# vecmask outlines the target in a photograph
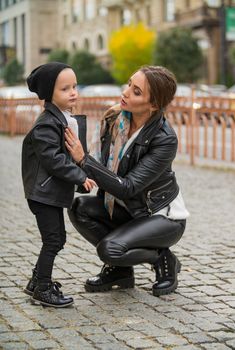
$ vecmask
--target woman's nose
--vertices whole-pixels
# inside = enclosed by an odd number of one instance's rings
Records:
[[[122,94],[124,97],[128,97],[129,91],[129,87],[127,87],[123,90]]]

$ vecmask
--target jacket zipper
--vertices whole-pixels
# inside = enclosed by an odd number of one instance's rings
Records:
[[[107,175],[115,179],[115,180],[119,180],[117,181],[122,184],[123,182],[116,174],[116,176],[112,174],[108,173],[102,169],[98,167],[94,166],[96,165],[90,164],[88,165],[98,170],[103,173],[107,176]]]
[[[151,193],[159,190],[167,186],[173,182],[173,180],[168,181],[166,184],[165,184],[155,189],[151,190],[147,192],[147,198],[150,199],[151,197]]]
[[[168,181],[166,184],[165,184],[153,190],[148,191],[147,194],[147,198],[146,202],[147,208],[148,211],[150,216],[154,215],[153,214],[153,213],[151,209],[149,203],[150,198],[151,200],[151,193],[159,190],[169,185],[169,184],[173,182],[173,180]]]
[[[44,179],[43,184],[42,182],[40,186],[43,187],[52,179],[52,176],[50,176],[45,180]]]

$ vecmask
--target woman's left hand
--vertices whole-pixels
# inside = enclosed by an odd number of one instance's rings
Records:
[[[82,146],[80,141],[70,128],[66,128],[65,133],[65,140],[66,138],[65,144],[70,153],[74,160],[78,163],[83,159],[85,154]]]

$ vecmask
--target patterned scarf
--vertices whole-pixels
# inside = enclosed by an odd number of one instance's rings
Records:
[[[105,114],[101,122],[101,126],[100,137],[103,136],[106,128],[107,118],[112,118],[110,124],[109,131],[112,135],[111,140],[110,151],[108,160],[107,164],[107,168],[117,174],[118,167],[123,155],[123,150],[128,139],[128,135],[130,128],[131,113],[124,111],[120,112],[120,107],[114,106]],[[107,192],[105,192],[104,204],[112,219],[113,210],[114,206],[114,196]],[[92,142],[93,149],[92,154],[97,160],[100,160],[100,151],[101,147],[100,143],[96,138],[95,142]],[[97,129],[96,132],[97,135]]]

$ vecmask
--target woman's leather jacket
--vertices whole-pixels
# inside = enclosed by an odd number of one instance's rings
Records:
[[[109,131],[109,121],[111,122],[114,116],[107,118],[106,131],[101,140],[102,164],[96,161],[94,158],[87,154],[81,165],[85,172],[96,181],[97,185],[102,189],[110,193],[120,200],[123,200],[128,210],[133,217],[150,216],[154,213],[167,206],[178,195],[179,189],[172,167],[172,163],[176,154],[178,141],[175,133],[173,129],[162,113],[156,113],[145,125],[131,144],[123,156],[119,164],[117,174],[110,171],[105,167],[108,158],[111,139]]]
[[[84,171],[75,164],[65,146],[65,129],[67,125],[66,119],[60,110],[52,103],[46,102],[45,109],[39,117],[33,127],[26,136],[23,141],[22,154],[22,176],[25,194],[25,198],[37,201],[42,203],[60,207],[70,207],[74,196],[74,185],[76,184],[81,186],[84,182],[87,176]],[[85,150],[86,148],[86,116],[76,116],[79,132],[79,138]]]

